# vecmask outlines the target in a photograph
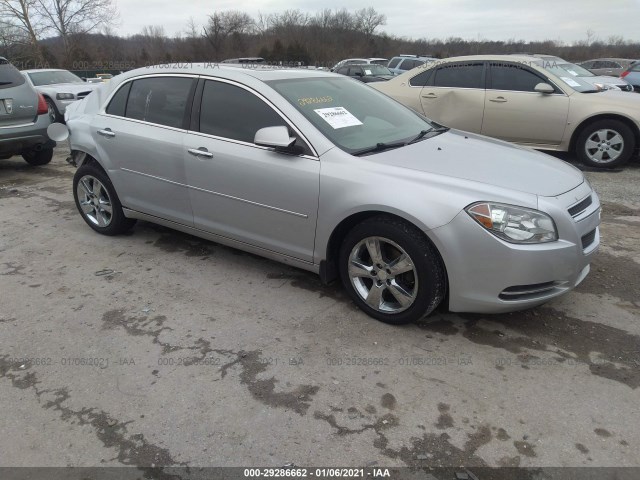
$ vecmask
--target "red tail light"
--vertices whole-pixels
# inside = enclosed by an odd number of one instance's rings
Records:
[[[624,78],[630,73],[627,69],[627,71],[625,71],[621,74],[620,78]]]
[[[48,112],[48,107],[45,99],[42,94],[38,93],[38,98],[37,115],[47,114]]]

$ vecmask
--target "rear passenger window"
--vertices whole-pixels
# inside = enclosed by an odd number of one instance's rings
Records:
[[[443,66],[437,69],[433,83],[434,87],[469,88],[484,89],[484,63],[474,63],[472,64],[451,64]]]
[[[254,142],[255,133],[261,128],[273,126],[286,126],[286,122],[269,106],[254,94],[237,86],[221,82],[207,81],[204,86],[200,118],[200,132],[212,135],[250,143]]]
[[[396,68],[396,67],[401,60],[400,58],[394,58],[387,64],[388,68]]]
[[[491,63],[491,88],[497,90],[504,90],[530,92],[534,92],[536,85],[542,82],[547,82],[547,80],[540,77],[519,65],[511,64],[505,64]]]
[[[428,69],[417,75],[413,77],[409,80],[409,84],[414,87],[422,87],[426,85],[434,71],[434,69]]]
[[[120,88],[117,92],[112,98],[106,110],[106,114],[124,117],[125,115],[127,101],[129,93],[131,86],[131,82],[129,82]]]
[[[195,81],[191,78],[169,77],[158,77],[154,78],[147,78],[134,81],[130,89],[126,108],[125,117],[176,128],[183,127],[188,98],[190,97],[190,91]]]

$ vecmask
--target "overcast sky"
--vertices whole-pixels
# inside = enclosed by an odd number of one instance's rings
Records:
[[[640,0],[399,0],[395,2],[374,0],[353,0],[348,3],[327,0],[323,3],[316,0],[255,0],[250,2],[241,0],[116,0],[120,13],[120,25],[115,29],[122,35],[139,33],[144,25],[162,25],[169,36],[185,30],[188,18],[193,17],[199,26],[203,26],[209,14],[216,10],[242,10],[253,16],[293,9],[313,13],[322,8],[347,8],[352,11],[364,7],[372,6],[387,17],[387,24],[380,28],[390,34],[415,38],[444,38],[455,36],[471,39],[507,40],[511,38],[529,40],[559,40],[570,42],[586,39],[588,29],[593,30],[598,38],[605,39],[612,35],[620,35],[627,39],[640,41]]]

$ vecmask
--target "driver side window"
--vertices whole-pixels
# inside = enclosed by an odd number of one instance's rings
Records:
[[[213,81],[206,81],[203,89],[200,113],[199,132],[206,134],[253,144],[256,132],[261,128],[277,126],[288,126],[287,122],[271,107],[253,93],[238,86],[223,82]],[[311,150],[302,139],[298,138],[295,144],[304,148],[304,154],[311,155]],[[294,131],[289,129],[290,136],[296,136]]]

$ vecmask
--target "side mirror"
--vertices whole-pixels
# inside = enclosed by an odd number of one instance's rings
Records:
[[[288,128],[284,126],[275,126],[269,127],[262,128],[255,133],[254,142],[257,145],[282,149],[291,147],[297,139],[289,136]]]
[[[555,92],[555,91],[554,87],[547,83],[541,82],[535,86],[534,90],[539,93],[546,94],[551,94]]]

